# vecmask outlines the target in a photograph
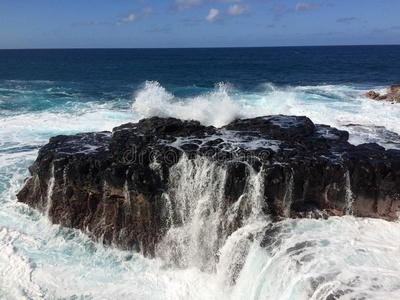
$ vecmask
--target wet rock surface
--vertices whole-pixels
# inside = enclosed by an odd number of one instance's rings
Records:
[[[385,100],[394,103],[400,103],[400,85],[393,85],[391,86],[386,89],[387,94],[382,95],[379,93],[372,90],[366,93],[365,92],[365,97],[371,99],[381,101],[381,100]]]
[[[171,170],[184,158],[190,161],[200,157],[223,168],[225,177],[215,188],[221,190],[222,203],[215,211],[221,211],[220,219],[225,218],[227,211],[236,210],[233,218],[224,221],[224,231],[231,233],[243,226],[243,221],[252,211],[246,204],[247,198],[243,196],[248,188],[250,174],[261,174],[261,203],[258,213],[271,216],[277,220],[285,217],[300,218],[308,217],[319,218],[349,214],[360,217],[369,217],[395,220],[400,206],[400,151],[385,149],[376,144],[351,145],[348,141],[349,133],[324,125],[313,124],[311,120],[305,117],[279,115],[232,121],[229,125],[219,128],[202,126],[199,122],[156,117],[122,125],[109,132],[90,133],[53,137],[39,152],[37,160],[30,168],[31,175],[17,196],[18,200],[42,211],[54,223],[82,230],[100,242],[153,255],[157,244],[172,226],[179,226],[184,218],[178,216],[176,199],[182,200],[178,189],[171,190]],[[211,205],[206,214],[214,213]]]

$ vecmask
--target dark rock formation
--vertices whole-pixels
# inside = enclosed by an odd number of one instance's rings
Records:
[[[380,101],[381,100],[386,100],[393,103],[396,102],[396,103],[400,103],[400,85],[393,85],[388,88],[387,89],[387,94],[383,95],[379,95],[381,94],[374,91],[372,91],[372,90],[366,93],[365,92],[365,97],[371,99]]]
[[[112,244],[124,249],[134,249],[152,255],[155,247],[171,226],[180,222],[167,199],[173,200],[176,191],[170,193],[170,170],[184,157],[189,160],[205,157],[226,169],[226,179],[222,188],[224,200],[222,211],[229,211],[245,191],[250,169],[254,173],[262,174],[262,213],[271,215],[278,219],[284,217],[319,217],[348,214],[392,220],[396,219],[400,203],[400,151],[386,150],[376,144],[366,144],[355,146],[348,143],[348,133],[325,125],[315,125],[307,117],[285,116],[280,115],[241,120],[237,120],[222,128],[206,127],[195,121],[183,121],[171,118],[164,119],[155,117],[117,127],[111,132],[89,133],[51,138],[49,143],[40,150],[37,160],[30,168],[31,175],[18,195],[18,200],[44,212],[55,223],[82,230],[105,244]],[[237,208],[240,213],[225,226],[231,233],[241,226],[243,215],[251,213],[244,202]]]

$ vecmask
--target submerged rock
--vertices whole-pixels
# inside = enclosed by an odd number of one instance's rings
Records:
[[[306,117],[278,115],[239,120],[221,128],[205,127],[198,122],[155,117],[119,126],[111,132],[88,133],[53,137],[39,152],[38,158],[30,168],[31,175],[17,196],[18,200],[42,211],[54,223],[83,230],[94,239],[126,249],[141,251],[145,254],[165,253],[163,247],[174,249],[175,253],[169,253],[170,259],[184,250],[176,240],[166,238],[169,229],[190,226],[179,236],[181,243],[196,231],[200,240],[205,237],[213,241],[199,256],[210,257],[210,253],[216,255],[220,241],[248,223],[253,218],[266,216],[280,219],[285,217],[300,218],[306,217],[319,218],[349,214],[360,217],[369,217],[395,220],[400,206],[400,151],[385,149],[376,144],[351,145],[348,141],[349,133],[324,125],[315,124]]]

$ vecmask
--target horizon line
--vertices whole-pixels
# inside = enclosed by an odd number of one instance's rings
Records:
[[[400,44],[344,44],[340,45],[304,45],[300,46],[296,45],[284,46],[241,46],[223,47],[225,46],[217,47],[170,47],[76,47],[60,48],[56,47],[44,48],[0,48],[0,51],[4,51],[27,50],[132,50],[139,49],[145,50],[168,49],[231,49],[254,48],[300,48],[323,47],[358,47],[362,46],[366,47],[377,46],[400,46]]]

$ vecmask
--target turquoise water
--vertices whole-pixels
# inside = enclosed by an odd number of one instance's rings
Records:
[[[350,131],[352,143],[377,142],[388,148],[399,149],[400,119],[400,105],[363,99],[363,93],[370,89],[380,90],[396,80],[394,72],[388,73],[386,68],[399,64],[399,47],[367,48],[314,49],[256,50],[214,50],[178,51],[178,50],[139,52],[125,50],[65,52],[20,52],[0,51],[0,298],[7,299],[325,299],[331,292],[346,291],[340,299],[400,299],[400,224],[377,220],[348,217],[325,220],[288,220],[280,223],[279,243],[267,248],[260,247],[263,231],[270,220],[254,220],[230,237],[220,249],[219,260],[214,271],[205,271],[191,265],[183,269],[169,266],[160,258],[149,260],[141,255],[103,247],[90,241],[83,233],[53,225],[41,214],[16,201],[16,195],[28,174],[27,168],[35,159],[39,148],[53,135],[105,130],[110,130],[117,125],[156,115],[198,120],[207,125],[223,126],[237,117],[249,117],[270,114],[308,115],[314,122],[327,124]],[[244,266],[235,283],[227,281],[237,260],[241,261]],[[249,244],[248,234],[260,236]],[[385,52],[387,59],[376,60]],[[293,253],[293,246],[303,250]]]

